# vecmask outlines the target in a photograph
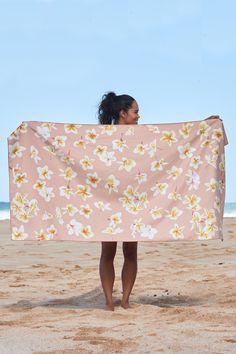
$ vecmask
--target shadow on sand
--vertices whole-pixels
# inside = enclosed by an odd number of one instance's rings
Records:
[[[18,309],[31,309],[37,307],[53,307],[71,309],[104,309],[104,305],[105,303],[103,291],[99,286],[91,291],[78,296],[69,297],[65,298],[44,298],[39,301],[21,300],[16,303],[12,303],[3,307],[6,307],[17,310]],[[131,295],[130,300],[130,304],[138,305],[142,304],[151,305],[164,308],[168,308],[187,307],[201,305],[204,303],[203,299],[196,298],[189,296],[180,296],[182,295],[174,296],[165,295],[159,296],[155,295],[145,295],[137,297]],[[114,295],[113,297],[115,305],[120,305],[120,300]]]

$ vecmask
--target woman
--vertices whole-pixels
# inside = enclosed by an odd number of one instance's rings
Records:
[[[99,124],[137,124],[139,118],[139,108],[135,99],[128,95],[117,95],[113,92],[108,92],[107,94],[103,95],[102,100],[99,105],[98,113]],[[106,242],[102,242],[102,249],[99,267],[100,276],[103,289],[106,300],[106,309],[109,310],[114,311],[114,305],[112,297],[112,293],[115,276],[114,265],[113,263],[117,247],[117,242],[110,241]],[[122,280],[123,295],[121,301],[121,306],[125,309],[129,308],[129,297],[135,281],[137,272],[137,242],[123,242],[123,246],[124,262],[121,276]]]

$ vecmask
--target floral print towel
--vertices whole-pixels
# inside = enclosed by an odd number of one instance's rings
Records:
[[[12,240],[87,241],[172,241],[223,239],[222,229],[225,194],[225,165],[224,146],[228,143],[222,120],[216,118],[199,121],[159,124],[119,125],[73,124],[31,121],[24,121],[8,138],[11,236]]]

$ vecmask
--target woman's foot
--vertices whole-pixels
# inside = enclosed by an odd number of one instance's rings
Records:
[[[129,301],[121,301],[121,306],[125,309],[127,309],[131,307],[128,302]]]
[[[113,302],[111,303],[106,303],[106,308],[105,309],[109,311],[114,311],[114,303]]]

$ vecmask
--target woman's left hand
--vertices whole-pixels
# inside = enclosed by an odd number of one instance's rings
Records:
[[[206,118],[205,119],[205,120],[212,119],[221,119],[219,115],[214,115],[210,116]]]

